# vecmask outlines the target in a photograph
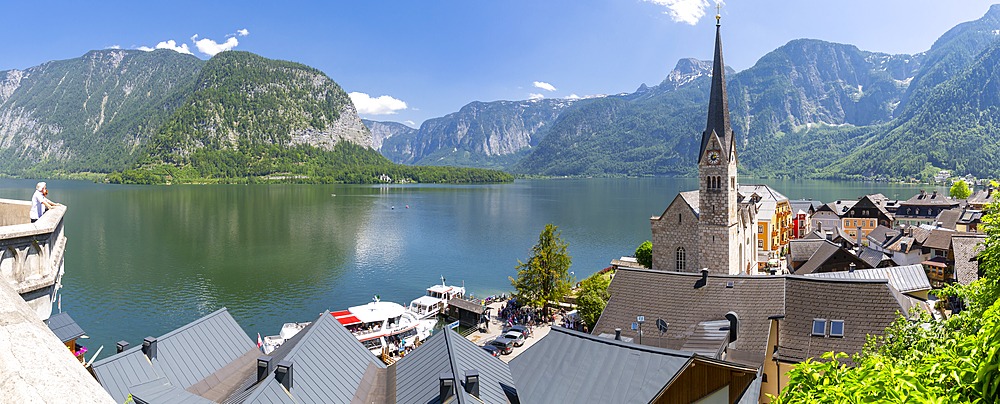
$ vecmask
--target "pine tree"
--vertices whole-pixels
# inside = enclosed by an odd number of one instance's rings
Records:
[[[517,279],[509,278],[516,290],[518,298],[523,300],[529,307],[542,308],[546,317],[549,313],[549,302],[558,302],[569,293],[571,285],[570,275],[568,270],[571,264],[571,258],[568,254],[568,245],[561,237],[557,226],[548,223],[539,237],[539,241],[532,249],[532,256],[523,264],[519,259],[516,269],[518,270]]]

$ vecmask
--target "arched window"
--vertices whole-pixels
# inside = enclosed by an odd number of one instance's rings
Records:
[[[685,270],[686,266],[686,258],[685,249],[682,247],[678,247],[676,251],[676,270]]]

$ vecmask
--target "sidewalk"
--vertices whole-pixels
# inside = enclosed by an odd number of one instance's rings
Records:
[[[491,309],[490,321],[488,331],[475,331],[466,338],[481,347],[499,336],[503,329],[502,324],[497,319],[495,314],[499,312],[505,302],[496,302],[488,305]],[[519,347],[515,347],[511,353],[506,355],[501,354],[499,358],[505,362],[508,362],[542,338],[547,335],[551,327],[551,324],[542,324],[534,328],[532,336],[526,339],[524,344]],[[555,318],[555,324],[560,323],[562,319],[560,315],[556,313]]]

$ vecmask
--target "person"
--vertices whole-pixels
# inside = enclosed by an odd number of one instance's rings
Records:
[[[46,196],[48,192],[45,182],[40,182],[36,184],[36,190],[32,197],[31,204],[31,208],[29,213],[29,217],[32,223],[34,223],[49,209],[55,208],[57,206],[61,206],[60,204],[51,202]]]

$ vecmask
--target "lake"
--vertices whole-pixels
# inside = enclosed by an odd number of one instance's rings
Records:
[[[339,310],[369,302],[376,293],[384,300],[407,304],[445,276],[448,284],[464,285],[477,297],[508,292],[519,259],[525,261],[545,224],[557,224],[572,256],[572,270],[579,280],[608,266],[612,259],[631,254],[639,244],[650,238],[649,217],[661,214],[679,190],[696,189],[694,178],[650,178],[642,179],[578,179],[524,180],[498,185],[230,185],[126,186],[55,180],[47,181],[51,199],[69,206],[64,225],[68,240],[61,304],[92,338],[81,342],[93,352],[103,344],[102,358],[114,353],[116,341],[125,340],[136,347],[147,336],[158,336],[225,306],[250,336],[276,334],[284,322],[311,321],[324,310]],[[809,198],[828,201],[876,192],[904,199],[929,186],[806,180],[754,180],[746,183],[765,183],[792,199]],[[0,180],[0,198],[30,200],[36,180]]]

